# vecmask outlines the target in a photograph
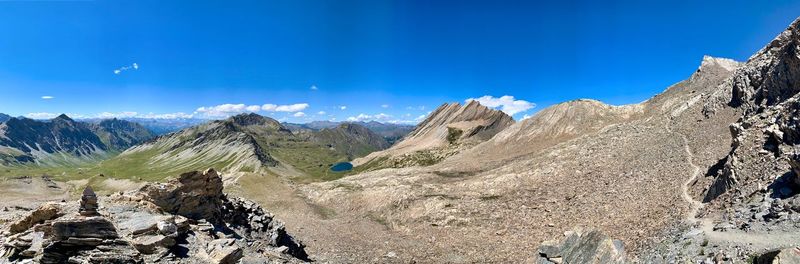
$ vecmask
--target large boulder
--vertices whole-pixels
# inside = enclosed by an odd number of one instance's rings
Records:
[[[86,238],[109,239],[117,238],[118,236],[116,229],[112,223],[103,217],[81,217],[77,218],[53,221],[52,225],[52,234],[56,240],[67,240],[71,238]]]
[[[174,214],[180,215],[194,220],[205,219],[214,223],[220,223],[223,194],[223,183],[216,171],[211,168],[203,172],[194,171],[181,174],[178,178],[170,181],[164,184],[148,184],[141,188],[140,192],[149,200],[160,207],[165,211]]]
[[[585,231],[578,229],[565,233],[565,238],[562,242],[550,241],[546,241],[541,244],[538,250],[538,263],[577,263],[594,264],[617,263],[625,263],[625,253],[623,243],[619,240],[613,240],[601,232],[596,230]]]
[[[54,203],[46,203],[35,210],[25,217],[11,224],[9,230],[11,234],[17,234],[29,229],[35,225],[40,224],[48,220],[54,219],[62,215],[61,210],[61,205]]]

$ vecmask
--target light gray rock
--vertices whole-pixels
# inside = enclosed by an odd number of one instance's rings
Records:
[[[551,241],[543,243],[538,250],[539,256],[545,260],[539,260],[540,263],[595,263],[599,264],[604,263],[625,263],[625,256],[624,247],[621,241],[612,239],[597,230],[585,231],[577,230],[566,233],[566,237],[562,243],[553,242]],[[542,262],[546,260],[550,262]]]

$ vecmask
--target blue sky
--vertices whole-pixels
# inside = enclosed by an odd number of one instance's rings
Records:
[[[591,98],[614,104],[638,103],[689,76],[698,66],[704,54],[743,60],[768,42],[800,14],[800,2],[782,1],[557,1],[548,4],[537,1],[319,1],[289,0],[279,1],[0,1],[0,112],[16,115],[44,116],[60,112],[86,116],[160,116],[178,113],[207,118],[251,110],[291,122],[352,118],[412,122],[444,102],[462,102],[469,98],[480,98],[512,113],[518,119],[555,103],[578,98]]]

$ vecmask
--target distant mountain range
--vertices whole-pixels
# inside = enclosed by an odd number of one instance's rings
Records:
[[[209,120],[193,118],[148,118],[127,117],[119,119],[123,120],[138,123],[156,135],[161,135],[181,130],[193,126],[208,122]],[[80,121],[91,123],[98,123],[107,119],[94,118],[90,119],[80,119]],[[2,122],[2,116],[0,116],[0,122]]]
[[[88,119],[74,120],[64,114],[49,120],[37,120],[0,114],[0,161],[5,164],[33,162],[52,165],[81,163],[106,159],[137,145],[135,149],[123,154],[130,155],[144,149],[156,148],[162,154],[189,146],[194,149],[216,146],[206,152],[196,153],[209,160],[229,158],[227,164],[236,168],[247,167],[255,169],[263,165],[274,166],[278,164],[265,149],[275,148],[285,150],[287,158],[301,164],[301,156],[288,155],[291,149],[304,145],[323,155],[320,160],[327,162],[348,161],[391,146],[392,142],[402,137],[412,130],[414,126],[363,122],[346,123],[319,121],[303,124],[281,123],[273,119],[253,114],[242,114],[225,120],[213,121],[198,119],[147,119],[143,118],[107,119]],[[233,157],[225,151],[243,147],[255,160],[242,157]],[[193,159],[198,157],[184,153],[179,158]],[[151,138],[155,141],[138,146]],[[115,163],[113,159],[107,163]]]
[[[131,177],[146,176],[156,180],[182,171],[215,167],[233,177],[239,172],[266,172],[271,170],[294,171],[295,176],[310,180],[342,176],[329,174],[329,167],[337,162],[348,161],[391,146],[384,138],[359,124],[341,124],[335,127],[318,130],[308,129],[297,129],[293,131],[274,119],[254,114],[242,114],[223,120],[213,121],[161,136],[133,147],[113,158],[103,161],[98,168],[100,173],[122,177]]]
[[[352,122],[343,122],[321,121],[313,121],[305,124],[287,123],[282,124],[293,131],[307,130],[318,131],[327,128],[334,128],[343,124],[354,124],[365,127],[384,138],[388,142],[392,145],[414,130],[415,126],[411,125],[397,124],[383,123],[375,121],[363,122],[364,121]]]
[[[46,121],[11,117],[0,124],[0,163],[5,164],[19,162],[33,162],[49,164],[72,163],[106,157],[109,152],[117,152],[125,150],[129,147],[154,137],[153,133],[136,123],[115,119],[102,121],[95,124],[76,121],[63,114],[55,118]]]

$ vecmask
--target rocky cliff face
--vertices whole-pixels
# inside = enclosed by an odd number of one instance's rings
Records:
[[[137,191],[118,193],[95,200],[85,198],[94,195],[92,191],[85,192],[80,208],[87,208],[87,200],[100,204],[100,210],[91,215],[78,214],[78,204],[74,202],[48,203],[30,212],[28,216],[3,228],[0,238],[3,244],[0,251],[3,261],[13,262],[70,263],[238,263],[274,262],[293,263],[308,260],[303,244],[287,234],[283,223],[254,203],[240,198],[228,197],[222,193],[222,181],[214,169],[203,172],[189,172],[168,183],[148,185]]]
[[[405,167],[419,165],[431,165],[437,163],[443,159],[491,138],[497,133],[514,124],[514,119],[502,112],[482,105],[476,101],[471,101],[465,105],[455,103],[442,105],[434,111],[410,133],[400,141],[387,150],[373,153],[366,157],[354,160],[354,164],[358,166],[365,165],[376,168],[389,167]]]
[[[800,212],[792,206],[800,203],[796,194],[800,192],[800,178],[798,174],[796,158],[800,152],[800,128],[797,123],[800,112],[800,63],[800,52],[797,48],[800,38],[800,20],[793,23],[773,41],[749,59],[743,66],[739,67],[731,78],[720,87],[721,91],[704,108],[707,115],[714,116],[718,111],[727,108],[740,109],[743,113],[740,118],[729,126],[730,136],[729,153],[707,171],[708,185],[702,189],[703,201],[708,203],[710,213],[719,215],[723,219],[721,226],[749,231],[764,231],[784,228],[800,219]]]

